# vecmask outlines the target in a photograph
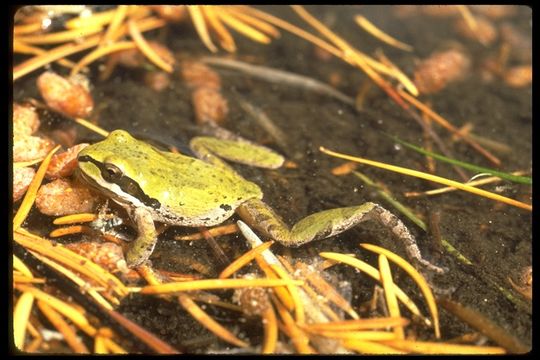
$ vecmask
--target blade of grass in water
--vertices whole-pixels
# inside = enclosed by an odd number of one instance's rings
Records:
[[[528,185],[532,185],[532,178],[524,176],[518,176],[502,172],[492,169],[479,166],[472,164],[449,158],[444,156],[424,149],[404,141],[394,136],[388,135],[392,137],[393,140],[407,147],[425,155],[427,155],[444,162],[450,163],[470,170],[489,174],[507,180],[514,182]]]

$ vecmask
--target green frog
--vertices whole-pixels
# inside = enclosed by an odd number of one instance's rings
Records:
[[[162,151],[145,142],[136,139],[124,130],[115,130],[104,140],[84,148],[78,155],[79,172],[83,180],[125,208],[137,228],[138,236],[126,251],[126,261],[129,267],[136,267],[144,263],[151,255],[157,241],[157,236],[154,221],[180,226],[213,226],[221,223],[236,213],[248,224],[266,236],[290,247],[297,247],[312,241],[336,235],[365,220],[376,219],[391,230],[404,243],[408,256],[415,262],[437,272],[443,272],[440,268],[423,259],[413,236],[399,219],[380,205],[370,202],[357,206],[339,208],[318,212],[301,220],[291,228],[266,204],[262,201],[263,193],[258,185],[243,178],[221,159],[271,169],[279,168],[285,159],[272,150],[245,140],[233,139],[220,139],[208,136],[197,136],[190,141],[190,147],[197,158],[175,153]]]

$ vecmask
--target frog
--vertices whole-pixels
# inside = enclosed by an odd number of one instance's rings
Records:
[[[246,223],[263,235],[288,247],[299,247],[312,241],[335,236],[366,220],[377,220],[403,242],[408,256],[415,265],[440,273],[444,270],[422,257],[414,237],[400,219],[377,203],[367,202],[360,205],[324,210],[305,217],[291,227],[268,205],[263,200],[263,193],[259,185],[244,178],[225,161],[229,161],[269,169],[276,169],[282,166],[286,159],[274,150],[242,138],[225,139],[208,136],[194,136],[188,144],[194,156],[161,150],[144,141],[137,139],[124,130],[113,130],[104,140],[85,147],[78,155],[78,174],[82,180],[107,197],[124,207],[137,229],[137,237],[128,247],[125,256],[128,267],[135,268],[146,263],[153,251],[157,242],[156,222],[177,226],[195,227],[219,225],[236,213]]]

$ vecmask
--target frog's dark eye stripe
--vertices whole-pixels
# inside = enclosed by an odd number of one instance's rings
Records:
[[[161,205],[159,201],[146,195],[137,182],[126,176],[122,172],[120,168],[110,163],[102,163],[88,156],[80,156],[78,159],[79,162],[91,162],[100,170],[102,178],[107,182],[117,184],[122,191],[140,200],[146,205],[155,209],[159,209]]]

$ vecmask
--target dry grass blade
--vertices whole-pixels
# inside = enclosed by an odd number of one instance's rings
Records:
[[[53,325],[63,336],[65,341],[71,348],[75,353],[89,353],[88,349],[77,335],[74,329],[63,319],[61,315],[57,312],[45,302],[41,300],[37,300],[37,305],[41,311],[45,316]]]
[[[18,210],[13,219],[13,231],[17,230],[21,226],[29,212],[35,200],[38,191],[52,157],[59,149],[61,145],[57,145],[56,147],[49,152],[41,164],[29,186],[27,191],[24,197]]]
[[[376,329],[399,326],[403,327],[409,324],[409,320],[402,317],[387,317],[383,318],[376,318],[358,319],[339,321],[324,323],[304,324],[304,328],[314,332],[321,330],[334,331],[364,330],[369,329]]]
[[[67,20],[64,24],[65,28],[72,29],[81,28],[91,26],[105,26],[111,23],[117,12],[117,9],[109,10],[97,13],[93,13],[91,17],[84,17],[82,16]],[[142,6],[129,6],[127,10],[127,14],[132,18],[140,18],[148,15],[149,11],[148,7]]]
[[[218,51],[217,47],[213,43],[210,36],[201,10],[199,6],[195,5],[188,5],[187,8],[195,28],[199,36],[203,43],[210,51],[214,53]]]
[[[201,9],[204,16],[207,21],[209,26],[214,30],[219,39],[222,48],[229,52],[236,52],[236,45],[234,39],[230,33],[223,24],[219,18],[216,14],[216,9],[212,6],[202,6]]]
[[[114,52],[136,48],[136,43],[129,41],[119,42],[102,46],[91,52],[82,58],[70,72],[70,76],[73,76],[78,73],[81,69],[90,64],[96,60],[104,56]]]
[[[39,21],[38,22],[20,25],[15,25],[13,28],[13,34],[15,35],[19,35],[38,32],[42,30],[42,23],[43,22]]]
[[[277,297],[288,310],[288,311],[292,311],[294,309],[295,305],[294,301],[289,291],[284,287],[277,287],[273,290]],[[279,277],[264,258],[258,254],[255,258],[258,265],[265,274],[267,278],[272,279],[279,279]]]
[[[27,325],[34,301],[34,295],[30,292],[23,292],[15,305],[13,315],[13,336],[15,345],[19,350],[23,351],[26,334]]]
[[[94,354],[108,354],[108,350],[103,340],[104,340],[104,337],[97,335],[94,339]]]
[[[383,285],[386,302],[387,308],[388,306],[388,311],[391,317],[400,317],[400,312],[398,302],[395,294],[394,287],[394,283],[392,277],[388,260],[382,253],[379,257],[379,271],[381,276],[381,280]],[[405,339],[403,327],[397,326],[392,330],[398,339]]]
[[[183,308],[191,314],[198,322],[217,336],[227,342],[239,347],[245,347],[249,346],[249,344],[239,339],[233,334],[214,320],[208,315],[190,298],[184,294],[180,294],[178,297],[179,301]]]
[[[136,22],[131,19],[128,22],[129,33],[136,45],[143,54],[153,63],[159,68],[169,73],[173,73],[173,68],[171,64],[162,59],[150,46],[144,38],[141,33]]]
[[[234,261],[221,272],[219,276],[220,279],[224,279],[229,277],[237,271],[246,265],[254,259],[256,255],[269,248],[275,241],[269,241],[258,246],[250,250],[244,254]]]
[[[322,252],[318,254],[322,257],[335,260],[357,268],[359,269],[374,279],[380,282],[381,280],[380,274],[378,270],[370,265],[361,260],[355,258],[347,255],[336,253],[326,252]],[[396,295],[401,302],[415,315],[423,319],[427,324],[431,324],[426,318],[422,316],[418,308],[406,294],[395,284],[394,284]]]
[[[109,352],[113,354],[127,354],[128,352],[123,348],[117,344],[112,340],[108,338],[103,338],[103,341]]]
[[[265,44],[269,44],[271,42],[271,38],[267,36],[263,33],[239,19],[229,11],[224,9],[220,9],[220,11],[215,14],[226,24],[240,33],[249,38],[257,42]]]
[[[401,167],[387,164],[375,161],[343,154],[329,150],[323,147],[319,147],[320,151],[332,156],[373,166],[399,173],[420,178],[431,181],[447,185],[497,201],[502,202],[517,207],[530,211],[532,211],[532,205],[528,204],[490,192],[470,186],[466,184],[444,178],[426,173]]]
[[[413,51],[413,47],[400,41],[385,33],[368,20],[368,19],[361,15],[358,15],[354,18],[358,25],[372,35],[385,43],[400,49],[407,51]]]
[[[15,162],[13,163],[13,167],[14,169],[28,167],[28,166],[32,166],[39,163],[43,161],[43,158],[39,158],[34,160],[21,162]]]
[[[396,339],[396,335],[394,332],[382,331],[334,331],[320,330],[316,332],[318,335],[330,338],[339,339],[352,339],[359,340],[380,341],[391,340]]]
[[[378,254],[383,255],[389,259],[401,268],[417,283],[426,299],[427,304],[433,319],[434,330],[436,338],[440,338],[439,320],[438,311],[436,304],[435,299],[427,282],[421,274],[410,264],[406,260],[384,248],[369,244],[359,244],[362,247]]]
[[[384,341],[384,344],[403,351],[425,354],[432,354],[443,355],[441,354],[468,355],[504,354],[506,353],[504,349],[500,347],[479,346],[473,345],[461,345],[449,343],[426,342],[406,340],[391,340],[389,341]]]
[[[224,289],[250,287],[271,287],[293,285],[302,285],[303,281],[292,280],[270,279],[206,279],[204,280],[197,280],[188,282],[170,283],[158,285],[152,285],[146,286],[140,289],[133,289],[134,292],[139,292],[143,294],[164,294],[185,291],[217,289]]]

